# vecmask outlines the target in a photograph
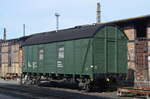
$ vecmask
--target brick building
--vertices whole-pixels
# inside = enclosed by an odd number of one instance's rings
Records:
[[[21,75],[22,61],[22,52],[21,45],[24,39],[25,38],[19,38],[15,39],[7,40],[2,40],[0,43],[1,47],[0,45],[0,58],[1,56],[0,61],[0,77],[6,77],[7,75],[11,76],[9,75],[16,75],[20,76]]]
[[[128,38],[129,39],[128,44],[128,70],[129,68],[128,74],[129,79],[133,79],[139,81],[141,81],[150,80],[150,15],[145,15],[147,16],[144,16],[132,18],[120,20],[109,22],[107,23],[110,24],[115,24],[117,25],[124,31]]]

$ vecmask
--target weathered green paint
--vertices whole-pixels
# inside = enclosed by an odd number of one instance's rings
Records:
[[[74,40],[59,42],[44,44],[29,46],[24,46],[23,49],[23,59],[24,61],[23,72],[38,73],[45,73],[66,74],[71,74],[88,75],[92,76],[94,74],[115,73],[126,73],[127,71],[127,39],[125,35],[118,28],[111,26],[106,26],[98,31],[93,37],[89,38]],[[64,58],[60,59],[58,59],[58,47],[60,46],[64,46]],[[40,48],[44,49],[44,58],[43,60],[39,60],[39,50]],[[63,67],[57,67],[57,61],[61,61],[63,65]]]
[[[87,47],[89,43],[88,43],[90,39],[81,39],[79,40],[78,40],[62,42],[47,44],[38,45],[28,46],[23,47],[24,55],[24,63],[23,72],[30,72],[47,73],[51,73],[68,74],[81,74],[82,72],[82,68],[84,64],[85,66],[85,68],[90,68],[90,67],[92,64],[91,57],[92,59],[92,51],[91,46],[88,51],[86,53]],[[58,59],[57,56],[58,52],[57,50],[57,46],[60,46],[63,45],[65,49],[64,51],[65,55],[64,59]],[[41,48],[45,49],[44,50],[44,60],[39,60],[38,51]],[[57,61],[62,61],[64,66],[62,67],[57,67]],[[91,71],[89,70],[88,69],[85,73],[83,69],[83,74],[87,74]],[[35,67],[33,64],[33,63],[37,65]],[[85,63],[83,63],[83,60],[85,60]]]
[[[95,68],[96,73],[126,73],[127,71],[127,39],[125,35],[118,29],[115,27],[106,27],[97,33],[94,38],[94,62]]]

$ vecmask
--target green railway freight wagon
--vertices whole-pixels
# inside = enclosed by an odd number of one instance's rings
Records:
[[[127,71],[127,38],[125,34],[116,26],[112,25],[89,25],[85,26],[76,26],[78,27],[68,29],[55,31],[36,34],[31,36],[24,42],[23,47],[23,68],[22,70],[24,78],[32,80],[35,83],[39,82],[41,78],[45,78],[51,80],[55,80],[68,81],[72,83],[76,83],[80,86],[87,89],[90,88],[94,88],[105,89],[107,86],[107,82],[112,81],[116,81],[124,79],[126,75]]]

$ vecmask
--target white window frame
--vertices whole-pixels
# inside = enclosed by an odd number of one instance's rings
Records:
[[[58,59],[64,59],[64,46],[58,46]]]
[[[39,55],[39,60],[44,60],[44,49],[42,48],[40,48],[38,53]]]

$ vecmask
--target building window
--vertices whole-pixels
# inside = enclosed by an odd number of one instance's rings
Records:
[[[45,50],[41,49],[39,51],[39,60],[43,60],[44,58],[44,51]]]
[[[64,58],[64,46],[59,46],[58,49],[58,59]]]
[[[145,22],[140,22],[142,23],[137,23],[135,26],[136,30],[136,34],[137,38],[143,38],[147,36],[147,27],[146,29],[147,25]]]

